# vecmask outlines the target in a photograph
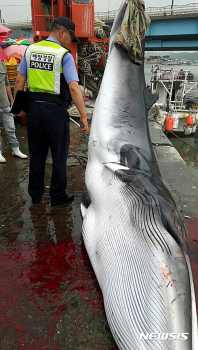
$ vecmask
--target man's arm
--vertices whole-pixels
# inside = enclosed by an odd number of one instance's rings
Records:
[[[83,132],[87,132],[89,129],[87,120],[86,111],[84,104],[83,96],[77,81],[73,81],[68,84],[69,85],[69,89],[72,97],[72,99],[78,110],[81,116],[80,121],[80,123],[84,125],[84,129],[83,127],[82,129]]]
[[[14,91],[14,96],[15,96],[17,91],[20,90],[24,90],[25,83],[26,79],[26,76],[18,72],[18,74],[16,80]]]
[[[7,93],[10,103],[11,106],[13,103],[13,98],[11,89],[10,85],[7,85],[6,88]]]
[[[24,88],[26,79],[26,76],[18,72],[18,73],[15,84],[14,93],[14,97],[15,97],[18,90],[22,90],[23,92]],[[19,114],[16,116],[22,117],[26,114],[25,112],[21,111],[20,114]]]
[[[7,73],[7,68],[5,64],[3,63],[5,71],[6,71],[5,80],[5,86],[8,98],[9,98],[10,104],[11,106],[13,102],[13,97],[11,89],[10,84]]]

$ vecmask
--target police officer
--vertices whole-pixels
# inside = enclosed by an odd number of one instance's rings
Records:
[[[72,41],[77,42],[79,41],[75,34],[75,25],[73,21],[66,17],[61,16],[55,19],[52,24],[50,36],[46,40],[33,44],[28,47],[24,56],[18,69],[18,76],[16,80],[15,91],[24,89],[24,85],[27,77],[27,82],[29,94],[28,100],[27,121],[27,129],[30,160],[29,179],[28,192],[32,199],[32,204],[37,204],[41,202],[44,190],[45,165],[49,147],[50,148],[53,162],[53,166],[50,189],[51,203],[52,206],[63,204],[74,199],[74,195],[66,193],[67,182],[66,169],[66,163],[69,146],[69,117],[67,109],[70,104],[72,99],[80,114],[80,123],[83,124],[82,133],[88,132],[88,123],[82,94],[77,81],[79,81],[73,58],[68,49]]]

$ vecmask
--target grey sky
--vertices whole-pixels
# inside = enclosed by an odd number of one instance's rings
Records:
[[[2,17],[6,22],[23,21],[30,20],[31,18],[30,0],[0,0],[0,8]],[[95,12],[105,12],[109,10],[117,10],[122,2],[122,0],[95,0]],[[146,7],[159,7],[171,5],[172,0],[145,0]],[[174,0],[174,5],[182,5],[192,3],[197,1],[194,0],[191,1],[187,0]]]

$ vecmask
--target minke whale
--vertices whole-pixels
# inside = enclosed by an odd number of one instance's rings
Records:
[[[124,350],[197,350],[197,320],[194,288],[190,263],[184,242],[186,234],[184,226],[172,197],[162,181],[149,135],[148,122],[148,110],[157,99],[156,95],[151,95],[146,88],[144,73],[144,65],[135,63],[130,58],[127,51],[114,45],[114,38],[120,30],[128,1],[124,0],[117,15],[111,32],[109,56],[99,93],[95,105],[91,126],[88,147],[88,159],[85,176],[85,182],[90,201],[89,206],[82,203],[81,210],[83,218],[82,235],[92,265],[101,289],[103,296],[106,315],[112,334],[119,349]]]

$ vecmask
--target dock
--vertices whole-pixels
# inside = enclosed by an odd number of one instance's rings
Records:
[[[162,131],[160,126],[154,121],[149,121],[149,127],[151,139],[159,168],[163,182],[171,194],[175,202],[178,211],[183,219],[187,232],[186,244],[191,264],[194,281],[197,309],[198,311],[198,181],[194,176],[178,152],[173,146],[167,137]]]

